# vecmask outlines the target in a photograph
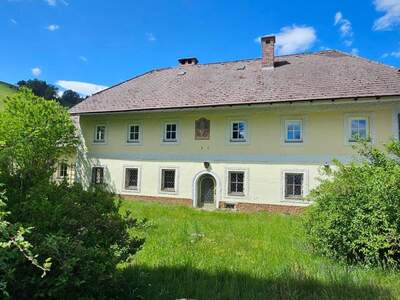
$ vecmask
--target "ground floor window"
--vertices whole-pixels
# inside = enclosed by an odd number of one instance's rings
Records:
[[[244,195],[244,187],[245,173],[242,171],[229,171],[228,174],[228,181],[229,179],[228,188],[228,193],[231,195]]]
[[[59,164],[58,177],[64,179],[68,177],[68,167],[67,163],[64,162]]]
[[[285,198],[290,199],[302,199],[303,197],[303,190],[304,174],[302,173],[285,173]]]
[[[95,184],[100,184],[104,183],[104,168],[102,167],[93,167],[92,170],[92,183]]]
[[[176,190],[176,170],[174,169],[162,169],[161,172],[161,190],[164,191],[171,192],[175,192]]]
[[[138,190],[138,168],[126,168],[125,171],[125,189],[128,190]]]

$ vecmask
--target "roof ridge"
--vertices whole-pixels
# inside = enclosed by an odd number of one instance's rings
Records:
[[[335,50],[338,52],[347,56],[364,61],[381,66],[392,69],[393,70],[400,70],[400,69],[394,66],[377,61],[360,56],[343,51],[339,50]]]

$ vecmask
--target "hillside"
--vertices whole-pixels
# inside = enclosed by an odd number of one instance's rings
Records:
[[[7,95],[8,96],[11,95],[16,92],[16,87],[10,84],[0,81],[0,109],[3,105],[3,101]]]

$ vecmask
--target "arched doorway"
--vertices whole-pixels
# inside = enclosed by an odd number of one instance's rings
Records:
[[[198,178],[197,183],[197,204],[198,207],[206,207],[215,208],[216,198],[216,181],[214,177],[212,175],[208,174],[203,174]]]

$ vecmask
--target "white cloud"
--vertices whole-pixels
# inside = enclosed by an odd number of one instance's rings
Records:
[[[60,26],[56,24],[52,24],[46,27],[46,29],[48,29],[50,31],[55,31],[61,28],[60,27]]]
[[[388,53],[384,53],[382,56],[382,58],[392,57],[396,58],[400,58],[400,51],[395,51]]]
[[[351,47],[353,43],[353,40],[344,40],[344,42],[343,42],[347,47]]]
[[[79,56],[79,59],[84,62],[87,62],[88,61],[87,57],[83,56]]]
[[[375,21],[373,28],[375,30],[387,30],[399,25],[400,25],[400,0],[374,0],[375,9],[380,12],[384,12],[384,15]]]
[[[359,55],[359,49],[358,48],[354,48],[351,50],[351,54],[357,56]]]
[[[344,18],[342,13],[339,11],[335,14],[334,19],[334,24],[335,26],[339,26],[339,30],[341,34],[342,37],[349,37],[353,36],[352,24],[351,23],[349,20]]]
[[[83,82],[75,81],[60,80],[56,82],[57,85],[67,90],[72,90],[82,95],[87,96],[85,95],[90,95],[105,89],[109,87],[105,86],[99,85],[96,84]]]
[[[152,33],[146,33],[147,40],[150,42],[155,42],[157,40],[154,34]]]
[[[66,6],[70,5],[69,4],[67,1],[63,0],[45,0],[49,6],[56,6],[58,4],[62,4]]]
[[[37,77],[41,75],[42,71],[39,67],[33,67],[31,71],[33,76]]]
[[[14,24],[18,24],[18,23],[13,17],[12,19],[11,17],[10,22]]]
[[[291,54],[304,51],[312,47],[317,38],[315,28],[308,26],[301,26],[293,25],[289,26],[283,27],[279,33],[271,34],[276,36],[276,50],[278,54],[282,55]],[[254,39],[255,42],[260,43],[260,37]]]

